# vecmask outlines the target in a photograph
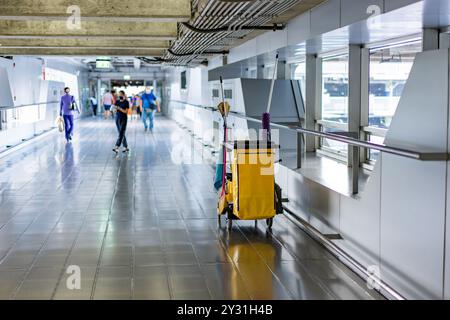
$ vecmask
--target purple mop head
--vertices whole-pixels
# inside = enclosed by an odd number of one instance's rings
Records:
[[[262,128],[267,134],[267,140],[270,141],[270,113],[269,113],[266,112],[262,114]]]

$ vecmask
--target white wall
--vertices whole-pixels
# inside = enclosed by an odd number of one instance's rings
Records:
[[[88,98],[85,88],[88,88],[87,79],[87,72],[79,66],[59,60],[49,60],[36,57],[17,56],[11,59],[0,58],[0,67],[6,69],[8,81],[8,83],[0,88],[0,95],[7,95],[11,94],[14,106],[33,104],[52,101],[58,101],[63,92],[61,89],[65,86],[72,87],[72,93],[80,104],[84,110],[84,101]],[[55,114],[51,110],[59,108],[59,103],[49,105],[33,106],[18,109],[15,113],[17,114],[17,119],[12,118],[12,111],[8,111],[9,122],[0,132],[0,150],[5,148],[6,145],[13,145],[18,143],[23,139],[27,139],[32,137],[53,126]],[[46,67],[51,71],[44,76]],[[57,95],[53,94],[56,89]]]

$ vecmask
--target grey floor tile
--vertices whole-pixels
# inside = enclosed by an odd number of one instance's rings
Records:
[[[37,257],[37,258],[34,265],[37,267],[50,267],[63,266],[65,263],[67,258],[67,254],[63,255],[51,255],[47,254],[43,255],[42,254]]]
[[[170,300],[171,298],[170,294],[168,291],[160,290],[158,291],[139,291],[134,293],[133,299],[136,300]]]
[[[51,280],[27,280],[23,282],[20,288],[15,297],[15,299],[22,300],[50,300],[55,289],[57,282],[55,278]]]
[[[224,300],[248,300],[251,298],[237,269],[234,265],[225,263],[226,264],[215,264],[203,265],[201,268],[208,288],[213,299]]]
[[[163,253],[152,253],[148,254],[136,254],[135,258],[135,262],[136,266],[155,266],[164,265],[167,263],[167,259]]]
[[[171,156],[173,145],[171,135],[178,127],[170,120],[159,118],[153,135],[142,136],[142,122],[130,122],[127,132],[132,151],[129,155],[115,158],[110,154],[116,133],[114,121],[91,120],[85,119],[77,121],[74,144],[61,147],[59,140],[49,136],[39,148],[27,147],[8,156],[14,166],[3,168],[0,177],[0,298],[37,299],[222,299],[365,299],[380,298],[367,289],[364,283],[340,264],[320,246],[282,215],[276,218],[271,237],[267,235],[264,223],[259,223],[256,230],[252,221],[238,221],[231,232],[218,227],[216,212],[217,193],[212,186],[214,171],[207,162],[188,166],[174,163]],[[72,265],[81,267],[81,290],[70,290],[67,286],[67,267]],[[30,171],[26,176],[17,172],[16,167],[27,167]],[[67,194],[71,195],[71,205],[67,206]]]
[[[175,292],[174,291],[173,296],[175,300],[210,300],[211,298],[209,292],[205,290],[206,291],[185,291]]]
[[[132,256],[129,254],[107,254],[103,253],[101,260],[101,266],[127,266],[131,264],[132,260]]]
[[[99,262],[100,256],[99,254],[73,254],[71,255],[70,255],[67,263],[68,265],[89,266],[97,266]]]
[[[195,288],[195,290],[199,290],[206,291],[208,290],[205,280],[201,275],[197,275],[195,276],[184,276],[172,277],[171,275],[170,280],[171,288],[174,293],[177,292],[182,292],[192,290]]]
[[[165,253],[166,263],[169,265],[188,265],[197,264],[198,262],[196,256],[193,254],[195,253],[185,252],[176,253],[178,252],[172,252],[170,253]]]
[[[98,278],[96,284],[95,283],[94,299],[131,299],[131,278]]]

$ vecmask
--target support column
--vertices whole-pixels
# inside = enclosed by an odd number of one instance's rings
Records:
[[[305,128],[311,130],[316,130],[316,119],[320,118],[321,112],[321,64],[321,59],[314,55],[306,55],[306,85],[305,92],[306,90],[305,113]],[[318,143],[317,139],[313,136],[307,134],[305,137],[306,152],[313,152],[317,149]]]
[[[363,128],[369,126],[369,95],[370,63],[370,50],[366,48],[362,48],[361,51],[361,109],[360,113],[361,117],[360,122],[360,138],[365,141],[367,138],[365,135]],[[368,155],[369,150],[365,149],[360,149],[360,164],[367,160],[366,159]]]
[[[226,66],[228,63],[228,55],[224,54],[223,56],[222,54],[222,66]]]
[[[286,62],[285,63],[285,79],[292,79],[292,64],[290,64]]]
[[[289,77],[286,72],[287,71],[286,66],[286,61],[278,61],[277,70],[276,79],[288,79]]]
[[[439,48],[442,49],[450,49],[450,34],[448,33],[441,33],[439,36]]]
[[[422,30],[422,47],[423,51],[427,51],[440,49],[439,48],[439,36],[440,32],[438,29],[426,28]]]
[[[257,75],[257,79],[264,79],[264,67],[263,63],[260,58],[257,58],[257,66],[256,71]]]
[[[353,137],[360,140],[361,120],[361,83],[362,79],[361,76],[362,50],[361,45],[349,45],[349,85],[348,118],[348,128],[349,132],[354,133]],[[360,160],[359,151],[360,151],[358,147],[354,147],[348,146],[348,165],[352,167],[352,186],[354,194],[358,193],[358,180]]]
[[[101,80],[99,77],[97,80],[97,101],[98,109],[100,109],[102,97],[101,94]]]

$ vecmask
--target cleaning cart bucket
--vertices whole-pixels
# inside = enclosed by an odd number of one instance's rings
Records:
[[[252,220],[272,218],[276,215],[274,192],[274,152],[270,142],[262,141],[235,141],[234,145],[232,166],[233,182],[233,214],[241,220]]]
[[[216,165],[216,171],[214,181],[214,186],[216,190],[218,190],[222,187],[223,177],[223,167],[224,169],[223,162],[223,148],[221,148],[218,159]]]

